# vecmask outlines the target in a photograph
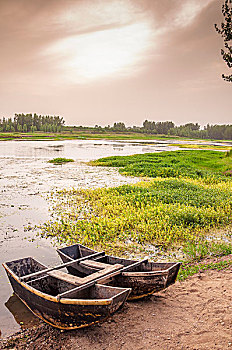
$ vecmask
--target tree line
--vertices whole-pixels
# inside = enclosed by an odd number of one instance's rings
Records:
[[[195,138],[206,139],[219,139],[232,140],[232,125],[216,125],[218,124],[212,125],[208,124],[201,129],[199,123],[189,123],[177,126],[171,121],[158,122],[145,120],[142,127],[133,126],[128,128],[125,127],[124,123],[114,123],[114,125],[111,129],[114,131],[129,131],[140,132],[149,134],[166,135],[174,136]]]
[[[65,132],[69,133],[78,132],[103,133],[111,132],[116,133],[124,133],[128,132],[133,133],[144,133],[152,135],[160,135],[184,137],[202,139],[232,140],[232,125],[220,125],[216,124],[212,125],[208,124],[202,128],[198,123],[188,123],[177,126],[171,121],[164,121],[160,122],[145,120],[142,126],[137,126],[127,127],[124,122],[115,122],[112,126],[108,125],[104,127],[97,125],[93,127],[81,126],[66,126],[63,117],[46,115],[45,116],[34,114],[25,114],[15,114],[14,118],[4,118],[0,119],[0,132],[33,132],[37,131],[48,132]]]
[[[127,127],[124,122],[115,122],[112,126],[108,125],[103,127],[99,125],[95,125],[94,127],[80,126],[68,126],[64,129],[70,132],[76,132],[80,131],[94,133],[104,133],[111,132],[124,133],[128,132],[137,133],[143,133],[153,135],[160,135],[175,136],[202,139],[227,140],[232,140],[232,125],[228,124],[221,125],[215,124],[213,125],[207,124],[202,129],[198,123],[189,123],[177,126],[171,121],[157,122],[153,121],[145,120],[142,126],[132,126]]]
[[[25,132],[23,133],[39,131],[48,132],[61,132],[62,128],[65,123],[63,117],[45,115],[47,116],[37,115],[36,113],[32,114],[26,114],[20,113],[22,114],[15,114],[14,118],[7,118],[3,117],[0,121],[0,132]]]
[[[216,124],[212,125],[208,124],[202,128],[200,126],[198,123],[188,123],[178,126],[171,121],[158,122],[145,120],[143,123],[142,127],[138,126],[126,127],[125,122],[115,122],[111,127],[110,125],[103,127],[96,124],[95,127],[77,126],[69,127],[65,127],[65,130],[72,132],[79,131],[95,133],[102,133],[111,132],[124,133],[128,132],[137,133],[144,133],[154,135],[160,135],[175,136],[192,138],[203,139],[231,140],[232,140],[232,125],[220,125]]]

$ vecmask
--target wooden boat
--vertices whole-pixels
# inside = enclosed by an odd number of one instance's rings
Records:
[[[130,289],[113,287],[97,284],[93,280],[91,283],[79,285],[80,280],[76,281],[76,277],[60,271],[54,271],[60,269],[64,264],[58,266],[54,268],[48,268],[33,258],[28,257],[23,259],[7,262],[3,264],[13,289],[15,293],[32,312],[41,319],[53,326],[62,329],[72,329],[84,327],[91,325],[105,319],[119,309],[124,303],[130,293]]]
[[[139,299],[164,289],[175,283],[176,279],[181,263],[159,263],[149,262],[147,259],[140,261],[125,259],[120,258],[108,255],[104,255],[96,258],[90,258],[78,264],[74,264],[67,267],[69,273],[76,276],[94,275],[98,271],[111,265],[118,264],[122,266],[122,270],[117,273],[112,277],[106,277],[105,279],[100,282],[109,285],[132,289],[131,293],[128,298],[128,300]],[[57,250],[63,262],[69,262],[75,259],[83,257],[87,257],[97,252],[80,244],[76,244],[71,246],[66,247]]]

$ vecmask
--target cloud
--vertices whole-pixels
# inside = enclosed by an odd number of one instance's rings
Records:
[[[182,5],[181,3],[180,8],[178,6],[174,19],[174,26],[179,27],[185,27],[191,25],[203,9],[207,7],[208,5],[214,1],[215,0],[203,0],[205,1],[199,0],[188,0],[186,1],[182,1]]]
[[[0,60],[0,72],[4,85],[8,80],[11,88],[12,81],[30,87],[42,84],[49,79],[48,85],[54,85],[62,82],[62,87],[71,84],[81,84],[108,78],[116,79],[140,74],[142,69],[149,70],[152,62],[155,67],[168,52],[174,52],[173,38],[176,44],[176,33],[180,33],[184,27],[188,30],[193,27],[203,10],[215,0],[146,0],[142,1],[134,0],[69,0],[51,1],[39,0],[35,1],[21,0],[13,0],[7,1],[0,0],[1,19],[0,24],[1,53]],[[189,39],[182,37],[182,43],[178,42],[178,46],[189,47]]]
[[[80,83],[90,79],[97,79],[118,74],[125,75],[131,74],[135,70],[135,66],[142,62],[141,61],[146,60],[149,48],[155,46],[154,35],[148,22],[140,22],[125,26],[81,35],[73,36],[58,41],[54,44],[48,47],[42,54],[53,59],[58,69],[62,69],[73,82]],[[137,65],[136,71],[138,72],[139,68]]]
[[[213,0],[184,0],[186,1],[175,0],[163,3],[161,12],[159,8],[161,2],[145,0],[141,2],[126,0],[118,0],[86,1],[87,0],[78,2],[67,8],[57,15],[55,21],[59,26],[63,26],[71,34],[48,45],[42,53],[43,58],[47,58],[62,75],[63,78],[75,83],[84,83],[89,81],[107,77],[116,77],[117,78],[140,72],[141,67],[145,67],[148,56],[158,57],[159,44],[161,44],[163,38],[169,34],[173,35],[173,31],[190,26],[197,18],[201,11],[209,5]],[[159,21],[159,14],[165,15],[165,20]]]

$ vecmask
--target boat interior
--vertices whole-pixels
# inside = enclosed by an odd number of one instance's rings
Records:
[[[124,258],[114,257],[109,255],[105,255],[93,259],[85,260],[77,265],[74,264],[71,268],[68,268],[69,272],[76,275],[79,273],[83,275],[86,270],[86,274],[93,273],[101,269],[103,269],[110,265],[119,264],[123,265],[121,267],[126,267],[136,263],[137,260],[123,259]],[[79,244],[74,244],[76,245],[69,246],[58,250],[58,252],[61,256],[65,255],[68,260],[81,258],[92,254],[97,252],[93,250]],[[162,271],[166,270],[176,264],[174,263],[163,263],[145,262],[134,267],[129,270],[131,272],[145,272],[158,271]],[[73,271],[76,270],[77,272]]]
[[[97,284],[83,289],[79,291],[71,291],[78,286],[74,283],[75,276],[72,283],[70,283],[69,275],[61,271],[53,271],[44,273],[35,278],[31,277],[25,282],[30,286],[39,291],[44,293],[55,297],[65,292],[70,291],[65,297],[69,298],[82,299],[107,299],[113,297],[122,292],[122,288],[114,288]],[[47,267],[36,260],[30,257],[8,262],[5,265],[18,277],[22,277],[36,272],[45,270]]]

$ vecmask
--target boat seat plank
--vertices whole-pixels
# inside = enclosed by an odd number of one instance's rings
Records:
[[[123,266],[120,264],[116,264],[114,265],[109,265],[105,268],[104,269],[91,274],[85,277],[80,277],[69,274],[62,271],[52,271],[48,272],[49,275],[75,285],[79,286],[85,284],[94,280],[98,278],[103,277],[111,273],[112,272],[120,270]]]
[[[83,283],[87,283],[98,278],[103,277],[115,271],[123,269],[121,264],[113,264],[115,265],[110,265],[108,266],[104,269],[91,274],[83,278],[82,279]]]
[[[85,261],[80,263],[80,266],[86,267],[90,267],[98,269],[104,269],[110,267],[108,266],[113,266],[110,264],[108,264],[92,260],[85,260]],[[121,268],[122,267],[124,266],[120,264]]]
[[[83,278],[79,277],[66,273],[62,271],[52,271],[47,274],[51,276],[57,278],[64,281],[75,285],[79,285],[83,284]]]

